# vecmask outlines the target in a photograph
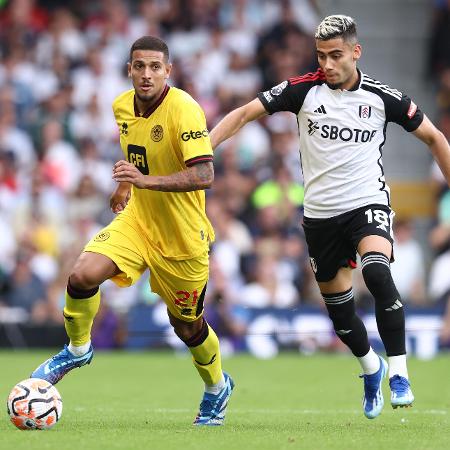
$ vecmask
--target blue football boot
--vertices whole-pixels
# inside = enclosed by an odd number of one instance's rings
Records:
[[[223,424],[225,417],[227,406],[234,387],[234,383],[232,379],[228,374],[224,372],[225,385],[218,395],[207,393],[205,391],[197,416],[194,421],[194,425],[203,426],[201,425],[212,426],[218,426]]]
[[[391,404],[394,409],[398,407],[407,407],[411,406],[414,400],[414,396],[410,387],[410,382],[404,377],[399,375],[395,375],[389,379],[389,383],[391,391]]]
[[[387,372],[387,363],[383,358],[379,357],[380,361],[380,367],[378,371],[373,374],[367,375],[361,375],[360,377],[364,379],[364,386],[363,407],[365,416],[370,419],[376,418],[381,412],[384,405],[384,401],[382,391],[382,381],[385,377]]]
[[[62,379],[70,370],[91,363],[93,356],[93,347],[91,345],[87,353],[81,356],[75,356],[69,351],[67,345],[65,345],[63,350],[41,364],[30,376],[30,378],[38,378],[43,379],[54,385]]]

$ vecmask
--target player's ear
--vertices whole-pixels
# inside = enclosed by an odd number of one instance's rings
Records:
[[[357,43],[358,44],[355,44],[353,51],[353,60],[355,61],[359,60],[362,54],[362,49],[361,45]]]
[[[127,66],[128,77],[131,78],[131,63],[129,62],[128,61]]]
[[[166,79],[167,79],[171,76],[170,75],[172,69],[172,65],[171,63],[167,63],[165,66],[166,71],[165,78]]]

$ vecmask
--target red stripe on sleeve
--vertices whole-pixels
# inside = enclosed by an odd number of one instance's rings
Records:
[[[211,155],[204,155],[196,157],[195,157],[185,161],[186,166],[190,167],[190,166],[201,163],[214,161],[213,160],[213,156]]]

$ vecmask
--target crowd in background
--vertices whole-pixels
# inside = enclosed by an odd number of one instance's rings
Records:
[[[0,321],[27,320],[36,323],[62,323],[61,312],[68,273],[85,243],[113,218],[108,199],[115,186],[111,176],[113,163],[122,157],[118,131],[110,107],[116,95],[132,87],[126,69],[131,42],[145,34],[157,35],[168,42],[173,68],[170,83],[189,92],[203,106],[210,130],[228,111],[254,98],[257,93],[288,78],[317,68],[313,34],[321,15],[314,0],[238,0],[230,1],[208,0],[102,0],[89,2],[10,0],[0,9]],[[281,113],[247,125],[238,135],[215,150],[215,184],[207,194],[207,210],[218,237],[211,250],[211,272],[206,301],[211,317],[215,317],[224,333],[245,333],[245,328],[233,314],[234,306],[295,308],[322,303],[310,266],[301,226],[303,194],[295,115]],[[443,305],[450,292],[450,193],[438,168],[432,167],[432,178],[437,187],[437,223],[430,232],[430,244],[436,256],[428,272],[422,248],[415,239],[413,222],[402,221],[396,225],[396,260],[392,270],[404,301],[417,306]],[[450,139],[450,1],[437,1],[430,50],[430,70],[439,88],[437,99],[440,110],[439,126]],[[107,281],[102,288],[104,302],[95,327],[107,330],[104,346],[121,344],[123,317],[135,303],[159,301],[148,289],[147,275],[136,286],[120,290]],[[374,307],[357,273],[357,296],[360,308]],[[443,339],[450,341],[450,307]]]
[[[444,323],[441,334],[441,340],[450,344],[450,203],[450,189],[435,162],[431,169],[431,182],[435,187],[437,211],[435,225],[432,229],[429,236],[429,243],[434,252],[435,258],[431,266],[429,276],[429,297],[445,306]],[[436,102],[439,109],[438,126],[450,141],[450,0],[435,0],[434,17],[430,42],[429,75],[437,84]]]

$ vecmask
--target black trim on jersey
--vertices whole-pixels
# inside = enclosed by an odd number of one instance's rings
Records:
[[[301,147],[299,147],[300,166],[300,167],[302,175],[302,179],[304,180],[304,174],[303,169],[302,158]],[[300,125],[298,117],[298,114],[296,117],[297,126],[299,141],[300,143]]]
[[[151,106],[141,115],[137,106],[136,99],[136,94],[133,98],[134,109],[135,117],[139,117],[148,118],[159,106],[163,101],[167,94],[170,88],[171,87],[166,84],[163,90],[163,91],[157,101]]]
[[[258,93],[257,97],[261,102],[268,113],[271,114],[281,111],[289,111],[297,115],[298,114],[309,91],[313,87],[317,85],[321,85],[325,83],[325,77],[322,70],[320,69],[315,72],[309,73],[298,77],[294,77],[284,81],[270,90]]]
[[[379,166],[381,171],[381,175],[378,179],[378,180],[382,185],[379,190],[384,192],[386,194],[387,198],[388,206],[390,207],[391,205],[389,192],[385,189],[386,185],[386,181],[381,179],[383,176],[385,180],[384,168],[382,162],[381,164],[382,158],[382,153],[383,147],[386,141],[386,136],[387,122],[385,122],[383,130],[383,140],[379,146],[379,150],[380,156],[377,161],[377,163]]]
[[[360,70],[357,67],[357,72],[358,76],[357,81],[346,91],[355,91],[359,89],[360,87],[361,82],[362,78],[362,74]],[[340,86],[333,86],[328,83],[326,83],[328,87],[332,90],[342,89],[341,88]]]
[[[349,89],[347,90],[350,91],[354,91],[359,90],[362,79],[362,75],[361,71],[357,68],[358,78],[354,85]]]
[[[423,113],[418,107],[413,104],[411,99],[407,95],[403,94],[398,91],[371,79],[364,74],[363,79],[361,84],[361,88],[377,95],[381,98],[384,104],[385,110],[386,121],[396,123],[402,126],[406,131],[410,132],[414,131],[419,127],[423,120]],[[415,107],[417,107],[413,114],[410,118],[410,109]]]
[[[213,161],[213,155],[200,155],[202,156],[197,156],[193,158],[186,160],[185,163],[187,167],[190,167],[194,165],[206,162],[210,162]]]

